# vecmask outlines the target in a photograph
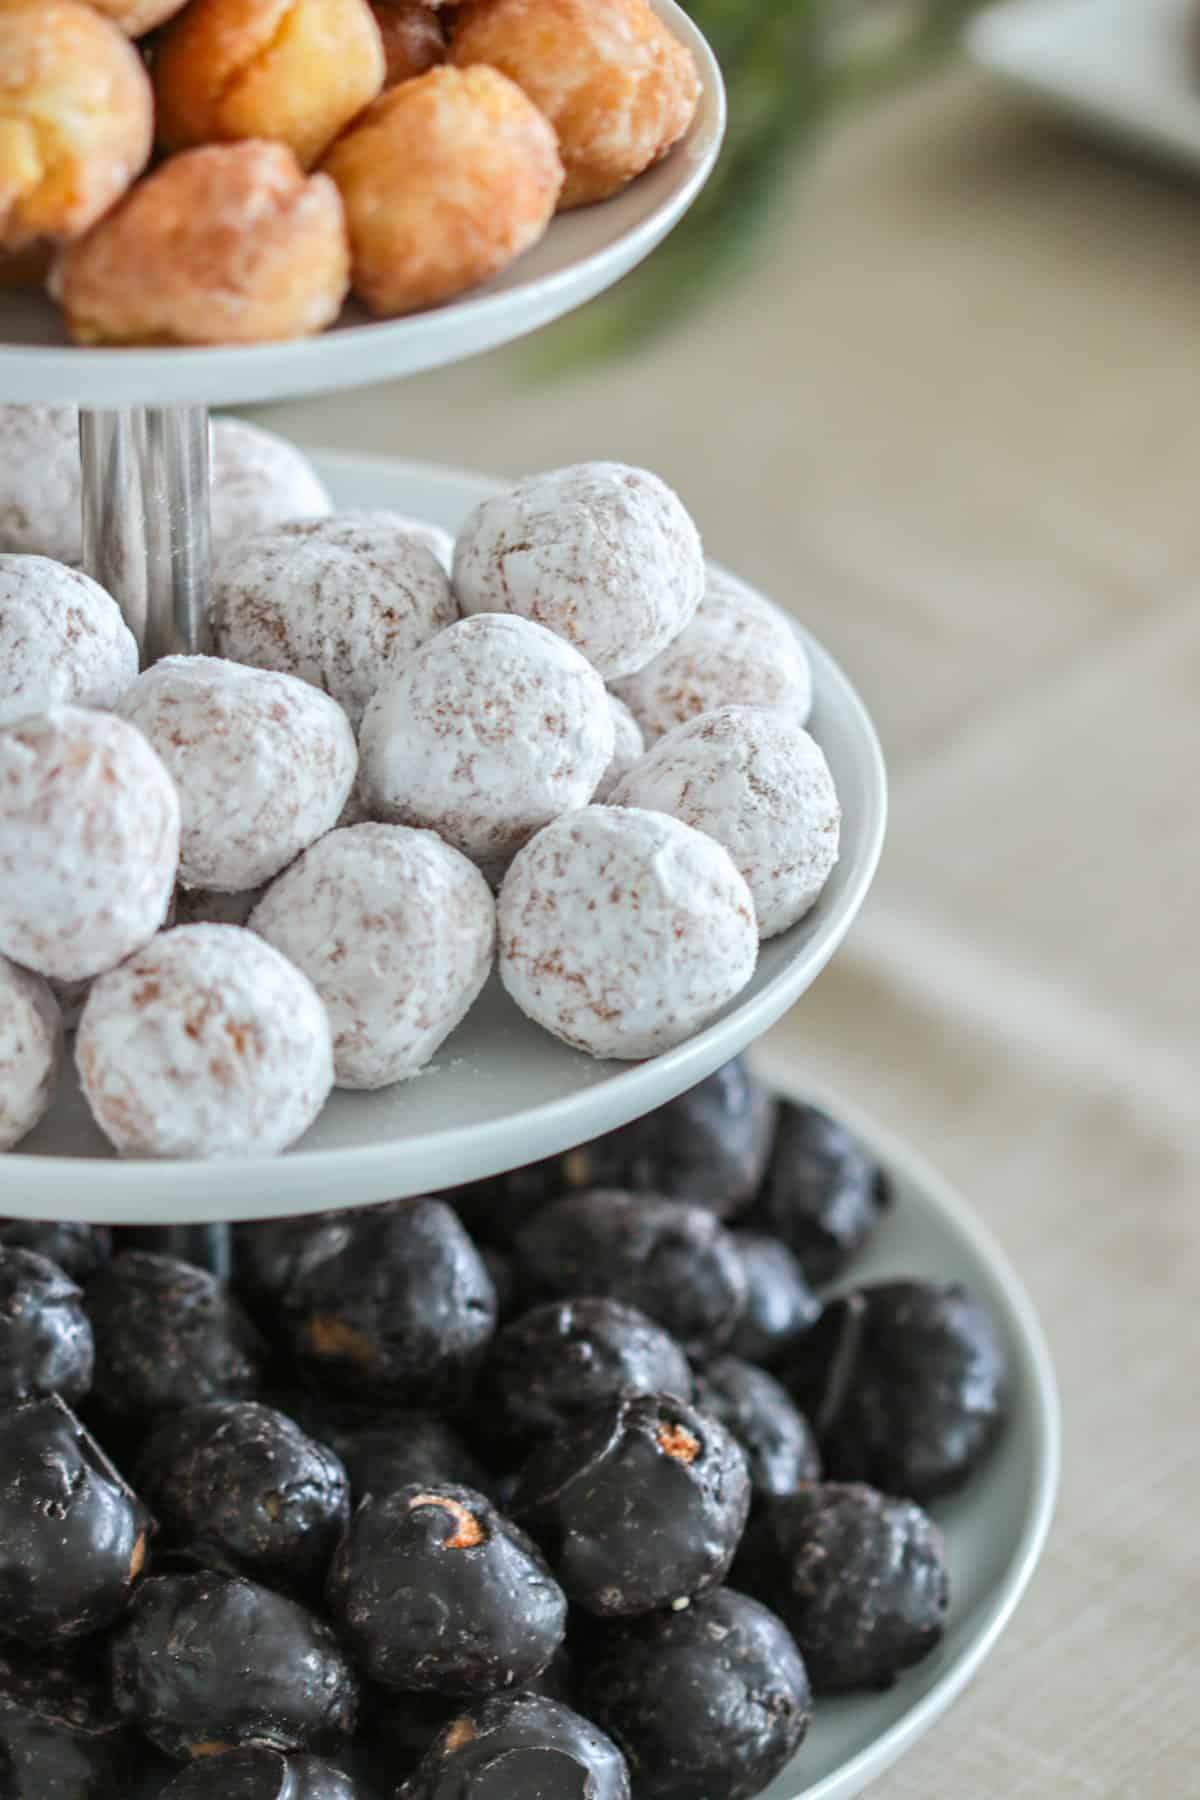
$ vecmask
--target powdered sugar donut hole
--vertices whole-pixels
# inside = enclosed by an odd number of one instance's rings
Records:
[[[309,845],[334,826],[352,789],[358,754],[349,720],[334,700],[298,678],[214,658],[177,656],[163,659],[144,672],[125,695],[118,710],[158,749],[178,788],[183,813],[179,877],[181,884],[237,894],[267,882]]]
[[[45,980],[0,957],[0,1153],[14,1147],[40,1121],[53,1099],[62,1055],[63,1029],[59,1008]]]
[[[332,1086],[332,1043],[327,1012],[308,979],[273,948],[252,933],[229,925],[175,927],[94,984],[78,1031],[75,1054],[83,1090],[98,1125],[121,1154],[132,1157],[226,1157],[276,1153],[297,1139],[316,1118]]]
[[[606,803],[615,787],[625,774],[645,752],[645,741],[640,727],[627,706],[611,691],[607,697],[614,728],[614,749],[612,757],[593,796],[595,803]]]
[[[432,522],[397,513],[388,514],[397,526],[416,538],[431,550],[448,575],[452,574],[455,543],[453,534]]]
[[[308,975],[328,1009],[334,1037],[335,1083],[345,1088],[374,1089],[411,1077],[427,1064],[479,995],[495,958],[495,906],[488,884],[472,862],[431,833],[377,823],[327,834],[274,882],[252,916],[249,925]]]
[[[0,551],[39,554],[64,563],[77,563],[82,557],[81,491],[78,413],[72,406],[24,406],[0,405]]]
[[[648,743],[687,720],[728,704],[785,707],[802,726],[807,722],[812,707],[812,677],[806,650],[786,615],[758,592],[735,577],[709,566],[704,596],[693,620],[674,642],[642,670],[616,684],[616,690],[637,718]]]
[[[0,952],[41,974],[67,981],[82,980],[111,967],[152,938],[167,916],[177,871],[180,835],[180,802],[168,771],[141,731],[112,714],[61,706],[0,730]]]
[[[293,522],[243,540],[221,564],[214,585],[212,614],[220,653],[236,661],[296,676],[334,696],[356,727],[374,690],[405,667],[412,653],[459,616],[447,573],[428,544],[397,516],[377,511]]]
[[[106,709],[113,707],[138,674],[138,648],[116,602],[95,580],[62,564],[37,555],[0,554],[0,726],[61,704]]]
[[[680,499],[657,475],[621,464],[597,461],[527,478],[515,487],[482,503],[469,517],[455,544],[454,583],[464,614],[511,611],[557,632],[587,657],[608,681],[643,668],[679,635],[693,617],[705,586],[700,535]]]
[[[698,718],[664,735],[617,785],[612,804],[665,812],[712,837],[726,848],[752,892],[761,936],[768,939],[796,923],[816,902],[838,858],[841,810],[828,764],[818,744],[790,714],[779,709],[729,706]]]
[[[614,731],[606,691],[595,669],[561,637],[525,619],[502,614],[488,614],[458,622],[426,645],[397,679],[381,689],[367,709],[359,744],[368,793],[380,816],[389,822],[432,829],[495,878],[521,846],[554,816],[587,805],[613,754]]]
[[[751,894],[726,852],[710,838],[662,813],[594,805],[554,821],[518,855],[506,877],[498,901],[499,959],[504,987],[526,1015],[571,1046],[601,1058],[643,1059],[677,1046],[709,1022],[750,980],[757,962],[758,934]]]
[[[232,542],[289,520],[314,518],[333,512],[333,501],[311,462],[297,446],[279,435],[237,419],[219,417],[211,422],[212,536],[215,545],[225,547]]]

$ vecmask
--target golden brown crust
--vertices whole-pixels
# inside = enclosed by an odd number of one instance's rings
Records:
[[[41,239],[61,243],[80,236],[122,195],[150,158],[153,124],[152,94],[141,58],[111,21],[76,0],[0,0],[0,251],[20,251]]]
[[[572,207],[608,198],[665,155],[687,131],[699,102],[700,80],[691,53],[658,18],[646,0],[472,0],[452,15],[449,60],[459,66],[488,63],[513,78],[550,120],[558,134],[567,176],[560,206]]]
[[[97,10],[108,17],[129,37],[137,38],[160,26],[181,10],[187,0],[90,0],[90,4]]]
[[[355,290],[371,310],[383,316],[399,315],[441,302],[492,277],[542,236],[553,214],[562,182],[562,168],[552,128],[519,88],[494,69],[440,67],[385,93],[334,147],[324,165],[342,192],[350,232]]]
[[[372,7],[383,41],[386,65],[385,87],[389,88],[414,77],[443,62],[446,55],[445,35],[437,11],[422,0],[372,0]]]
[[[382,90],[385,68],[383,45],[368,0],[193,0],[166,28],[156,44],[153,71],[160,143],[172,151],[211,142],[258,138],[287,143],[305,167],[311,167],[348,123]]]
[[[169,159],[63,259],[59,283],[70,333],[79,342],[117,344],[233,344],[285,339],[317,333],[336,318],[348,288],[349,258],[343,211],[334,185],[325,176],[305,176],[291,152],[282,144],[250,143],[200,148]]]

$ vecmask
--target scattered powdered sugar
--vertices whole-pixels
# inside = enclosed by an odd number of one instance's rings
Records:
[[[614,748],[612,757],[593,796],[595,803],[607,803],[614,789],[623,776],[645,752],[645,741],[640,727],[627,706],[614,694],[610,692],[608,698],[614,729]]]
[[[99,584],[72,568],[38,555],[0,554],[0,727],[55,706],[72,705],[101,709],[113,707],[138,674],[138,648],[116,602]]]
[[[276,434],[237,419],[221,417],[211,422],[212,534],[214,544],[222,546],[290,520],[315,518],[333,511],[331,496],[308,458],[295,444]]]

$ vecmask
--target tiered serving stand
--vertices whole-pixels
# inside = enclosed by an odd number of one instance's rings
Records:
[[[553,1154],[639,1117],[700,1080],[757,1039],[799,998],[837,950],[867,895],[883,844],[887,793],[882,755],[870,718],[847,678],[819,644],[803,633],[814,671],[813,731],[826,753],[845,809],[841,859],[813,914],[763,949],[755,979],[714,1024],[672,1052],[637,1065],[599,1063],[565,1048],[521,1016],[496,981],[420,1078],[376,1094],[337,1092],[314,1128],[286,1157],[229,1162],[128,1163],[113,1158],[69,1075],[51,1112],[17,1152],[0,1159],[0,1214],[146,1226],[199,1224],[357,1205],[448,1187]],[[648,255],[685,213],[713,168],[724,132],[721,73],[705,40],[673,0],[653,3],[696,56],[704,87],[693,129],[670,157],[614,201],[559,218],[541,245],[481,292],[435,311],[389,323],[372,322],[353,307],[322,338],[248,348],[85,350],[66,344],[58,314],[41,296],[0,295],[0,401],[81,407],[85,559],[91,572],[120,599],[147,660],[208,645],[208,408],[341,389],[433,369],[528,334],[603,291]],[[1040,1553],[1056,1482],[1057,1444],[1053,1381],[1038,1325],[1014,1275],[958,1199],[900,1145],[860,1119],[857,1128],[896,1177],[900,1201],[871,1254],[870,1272],[915,1272],[970,1281],[992,1301],[1010,1340],[1018,1375],[1017,1414],[1002,1449],[970,1491],[945,1510],[958,1595],[947,1645],[891,1694],[826,1705],[799,1760],[768,1800],[848,1800],[926,1729],[965,1683],[1008,1619]],[[456,530],[472,507],[498,485],[481,475],[391,459],[329,454],[315,458],[339,508],[392,508]]]

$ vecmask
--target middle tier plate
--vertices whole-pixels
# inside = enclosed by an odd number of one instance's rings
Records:
[[[811,729],[828,757],[844,810],[840,861],[813,911],[796,927],[763,946],[754,980],[716,1022],[679,1048],[640,1064],[599,1062],[565,1047],[521,1015],[494,977],[468,1018],[419,1078],[373,1094],[336,1091],[318,1122],[296,1148],[282,1158],[221,1162],[118,1162],[93,1124],[69,1067],[53,1110],[17,1152],[0,1159],[0,1211],[9,1214],[143,1224],[240,1219],[370,1203],[478,1179],[569,1148],[642,1115],[695,1084],[766,1031],[811,984],[838,948],[863,903],[877,867],[886,821],[886,782],[882,754],[869,716],[846,676],[813,638],[802,632],[812,662],[815,698]],[[470,510],[500,484],[478,475],[381,458],[328,454],[315,459],[340,508],[389,508],[457,530]]]

